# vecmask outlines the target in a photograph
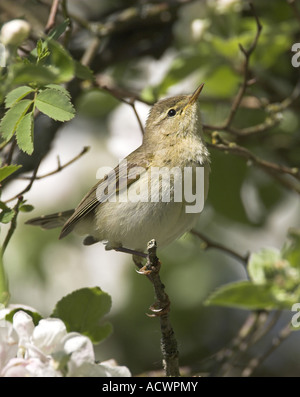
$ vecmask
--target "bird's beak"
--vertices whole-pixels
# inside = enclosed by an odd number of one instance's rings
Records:
[[[188,106],[192,105],[197,101],[198,97],[202,90],[204,86],[204,83],[202,83],[194,92],[190,97],[189,101],[188,102]]]

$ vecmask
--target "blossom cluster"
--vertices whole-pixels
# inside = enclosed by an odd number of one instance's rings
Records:
[[[13,308],[4,308],[0,310],[0,377],[60,377],[64,376],[71,377],[100,377],[131,376],[130,372],[127,367],[122,366],[118,366],[111,360],[99,363],[95,363],[95,356],[92,342],[88,337],[76,332],[67,332],[64,322],[57,318],[49,318],[40,320],[37,326],[35,326],[32,317],[23,310],[19,310],[14,314],[12,322],[6,320],[6,316]]]

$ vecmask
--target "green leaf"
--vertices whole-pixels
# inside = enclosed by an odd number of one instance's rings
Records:
[[[228,65],[223,65],[222,68],[218,68],[211,73],[206,77],[206,84],[207,88],[205,92],[208,95],[215,95],[219,97],[227,98],[228,96],[233,95],[236,91],[240,82],[240,78]]]
[[[75,71],[75,67],[74,62],[72,58],[62,45],[55,41],[52,40],[48,42],[48,47],[50,51],[50,55],[47,59],[48,66],[56,75],[56,79],[55,83],[64,83],[70,81],[74,77]]]
[[[34,91],[31,87],[27,86],[21,86],[17,88],[8,93],[5,99],[5,107],[8,108],[12,107],[15,103],[19,101],[25,97],[30,93]]]
[[[0,126],[0,131],[5,141],[9,141],[13,135],[17,128],[20,122],[25,115],[29,108],[33,102],[32,100],[27,99],[23,99],[17,103],[7,111],[2,120]]]
[[[62,121],[67,121],[73,118],[75,114],[75,110],[68,97],[64,94],[56,89],[48,89],[44,90],[39,93],[36,98],[36,106],[39,110],[55,120]]]
[[[35,207],[29,204],[23,204],[19,206],[19,210],[22,212],[31,212],[34,208]]]
[[[75,331],[87,336],[91,339],[93,343],[98,343],[109,335],[112,331],[112,327],[110,323],[105,323],[100,326],[100,321],[105,314],[111,309],[111,299],[109,295],[97,287],[92,288],[84,288],[75,291],[60,300],[57,304],[51,316],[52,317],[60,318],[65,324],[68,332]]]
[[[45,88],[49,88],[54,89],[59,91],[65,95],[69,98],[71,98],[71,95],[68,90],[63,87],[62,85],[56,84],[49,84],[45,86]]]
[[[13,84],[28,84],[43,85],[57,82],[58,77],[57,74],[58,72],[54,70],[51,70],[48,66],[31,64],[15,64],[12,68],[13,76],[14,74]]]
[[[276,293],[273,292],[273,286],[269,284],[260,285],[254,284],[248,281],[243,281],[239,282],[231,283],[220,288],[207,299],[205,303],[207,305],[215,305],[240,308],[249,310],[264,309],[268,310],[275,309],[290,309],[292,304],[291,299],[283,300],[277,299]]]
[[[15,210],[6,206],[6,204],[2,202],[0,202],[0,210],[1,208],[0,217],[0,222],[4,224],[6,224],[10,222],[13,218],[15,214]]]
[[[70,20],[67,18],[65,21],[58,25],[53,29],[49,32],[48,37],[48,39],[51,39],[56,40],[65,32],[67,28],[70,24]]]
[[[31,113],[26,114],[21,120],[16,130],[16,135],[17,143],[19,147],[22,151],[28,153],[30,156],[32,153],[34,148],[33,143],[33,112],[29,112]]]
[[[34,312],[30,310],[20,307],[18,308],[16,308],[11,311],[5,316],[5,320],[12,322],[13,322],[13,317],[18,311],[22,311],[28,314],[32,319],[35,326],[37,326],[40,320],[44,318],[37,312]]]
[[[75,74],[79,79],[86,80],[93,80],[94,78],[93,72],[92,71],[89,67],[84,65],[77,61],[75,61]]]
[[[252,253],[249,259],[248,266],[248,270],[251,280],[256,284],[262,284],[266,283],[273,274],[276,269],[275,266],[276,263],[282,260],[281,255],[279,250],[270,248],[265,248],[256,253]]]
[[[37,47],[30,54],[29,58],[32,63],[27,65],[27,69],[25,68],[26,73],[28,69],[28,74],[21,77],[27,79],[31,73],[34,80],[35,78],[34,69],[38,75],[38,79],[34,82],[38,85],[45,85],[51,83],[64,83],[72,79],[75,74],[75,64],[73,59],[63,46],[54,40],[48,38],[44,41],[38,43]],[[43,78],[48,75],[48,80]],[[20,77],[16,80],[20,79]]]
[[[2,166],[4,167],[0,168],[0,182],[2,181],[10,175],[16,171],[23,166],[19,165],[8,165],[6,166]]]
[[[83,115],[87,117],[91,117],[102,118],[107,116],[119,103],[119,101],[107,93],[101,91],[97,89],[90,89],[92,90],[87,90],[78,98],[76,103],[78,112]]]

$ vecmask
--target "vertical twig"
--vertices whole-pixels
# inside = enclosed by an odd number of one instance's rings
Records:
[[[160,266],[160,262],[156,255],[157,246],[155,240],[151,240],[148,244],[147,249],[148,252],[146,265],[142,268],[137,260],[135,260],[136,265],[140,268],[139,273],[146,275],[153,285],[157,301],[157,302],[149,308],[153,314],[150,314],[149,317],[159,317],[161,332],[161,348],[163,359],[164,368],[167,376],[172,377],[180,376],[179,365],[179,354],[177,346],[177,341],[169,318],[170,306],[169,298],[165,291],[165,287],[160,278],[159,274]]]
[[[60,0],[53,0],[50,12],[46,26],[44,30],[44,31],[46,34],[54,27],[59,4]]]
[[[254,17],[256,22],[256,28],[257,26],[256,34],[249,48],[245,49],[240,43],[239,47],[244,56],[243,75],[243,81],[239,90],[234,100],[229,114],[224,126],[225,129],[230,126],[241,103],[243,97],[247,88],[250,83],[248,80],[249,76],[249,66],[250,58],[256,47],[259,39],[262,28],[262,26],[257,15],[252,1],[250,1],[249,4]]]

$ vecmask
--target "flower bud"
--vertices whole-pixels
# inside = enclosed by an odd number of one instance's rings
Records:
[[[0,41],[5,45],[13,45],[17,46],[21,44],[22,42],[28,38],[30,30],[30,26],[29,23],[24,20],[20,19],[15,19],[5,23],[2,27],[0,37]]]

